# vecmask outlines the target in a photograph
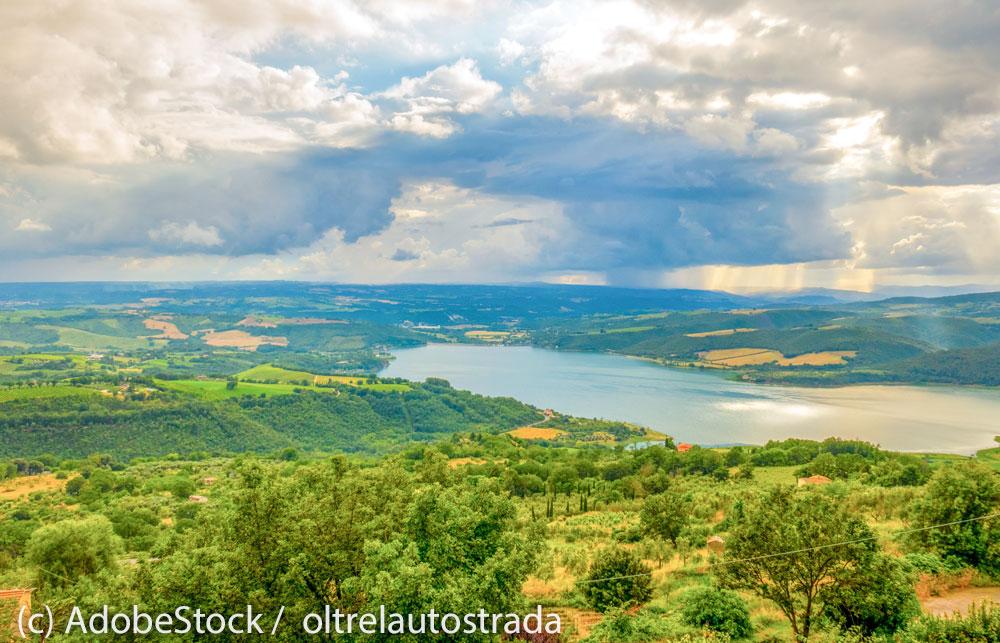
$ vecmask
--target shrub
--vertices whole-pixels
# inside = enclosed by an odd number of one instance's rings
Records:
[[[652,594],[651,583],[651,569],[645,565],[638,555],[627,549],[610,545],[599,552],[592,563],[588,577],[582,585],[582,591],[588,604],[598,611],[604,612],[615,609],[639,605],[649,600]]]
[[[585,638],[585,643],[620,643],[626,641],[630,643],[705,643],[705,641],[714,641],[718,643],[728,643],[732,639],[725,633],[695,633],[688,631],[685,626],[665,617],[643,612],[632,614],[625,612],[614,612],[594,627],[589,637]]]
[[[967,615],[956,614],[950,617],[924,616],[916,620],[901,633],[897,635],[896,641],[900,643],[993,643],[1000,640],[1000,608],[984,602],[980,607],[973,606]]]
[[[746,638],[752,635],[752,627],[748,608],[742,597],[734,591],[706,588],[699,588],[685,594],[684,599],[683,617],[685,622],[690,625],[728,634],[733,638]]]
[[[38,582],[41,587],[51,585],[59,587],[74,583],[79,577],[98,573],[116,566],[116,559],[122,548],[121,539],[114,533],[111,523],[102,516],[77,521],[68,520],[42,527],[33,533],[27,545],[26,559],[38,569]]]

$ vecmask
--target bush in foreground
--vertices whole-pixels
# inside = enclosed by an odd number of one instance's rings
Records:
[[[651,569],[645,565],[638,555],[622,547],[610,546],[600,551],[591,565],[590,572],[582,585],[582,592],[589,606],[601,612],[640,605],[651,599]]]
[[[753,633],[749,611],[745,602],[738,594],[732,591],[707,588],[700,588],[688,592],[684,597],[683,619],[689,625],[727,634],[734,639],[748,638]]]

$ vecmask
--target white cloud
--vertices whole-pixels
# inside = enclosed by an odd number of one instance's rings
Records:
[[[500,84],[483,78],[475,61],[468,58],[462,58],[451,65],[442,65],[428,72],[424,76],[415,78],[405,77],[397,84],[383,92],[380,97],[404,102],[406,108],[395,113],[388,124],[394,129],[437,138],[447,137],[457,130],[458,126],[444,115],[453,113],[466,114],[480,111],[503,90]]]
[[[418,31],[423,22],[480,12],[477,3],[447,2],[315,2],[311,0],[169,0],[154,4],[115,0],[66,6],[57,0],[5,3],[0,10],[0,102],[5,108],[0,126],[0,157],[35,163],[119,164],[160,158],[185,159],[199,150],[276,151],[318,142],[340,147],[356,142],[355,113],[329,105],[344,99],[343,74],[325,78],[307,62],[284,69],[256,62],[254,57],[286,39],[320,49],[336,45],[345,52],[377,42],[390,43],[419,59],[431,41]],[[458,65],[444,81],[467,93],[455,98],[455,110],[476,110],[493,86],[461,76],[475,70]]]
[[[858,243],[854,262],[858,267],[883,269],[888,268],[929,269],[942,273],[949,273],[994,275],[1000,272],[1000,256],[996,251],[1000,243],[1000,185],[967,185],[894,188],[886,185],[882,196],[849,204],[833,210],[833,214]]]
[[[797,110],[814,108],[829,104],[832,98],[820,92],[801,92],[785,91],[773,93],[758,91],[747,97],[748,104],[777,109],[788,109]]]
[[[456,131],[457,127],[453,122],[445,118],[425,117],[420,114],[397,114],[389,121],[392,128],[398,131],[408,132],[422,136],[437,138],[446,138]]]
[[[521,44],[515,40],[511,40],[506,38],[501,38],[497,47],[498,59],[501,65],[509,65],[519,60],[526,53],[526,48]]]
[[[469,113],[478,111],[502,90],[501,84],[483,78],[475,61],[469,58],[461,58],[451,65],[442,65],[417,78],[404,77],[400,82],[383,93],[384,97],[404,99],[409,102],[414,110],[434,112],[455,111],[461,113]]]
[[[160,228],[148,231],[149,236],[153,241],[184,244],[205,247],[219,246],[223,243],[218,230],[215,226],[202,227],[197,222],[191,221],[183,226],[174,222],[165,222]]]
[[[52,228],[49,225],[42,222],[35,221],[29,218],[22,218],[14,230],[18,231],[25,231],[34,232],[51,231]]]
[[[298,253],[299,273],[313,278],[375,282],[412,281],[427,279],[458,281],[493,281],[527,277],[551,246],[569,234],[560,204],[542,200],[492,196],[443,181],[416,181],[405,184],[390,208],[396,219],[388,228],[350,244],[343,242],[342,233],[332,229],[322,241]],[[495,225],[496,221],[505,221],[518,218],[519,225]]]

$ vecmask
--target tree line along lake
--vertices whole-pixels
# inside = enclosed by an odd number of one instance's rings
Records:
[[[510,396],[534,405],[572,415],[630,422],[666,433],[681,441],[705,445],[758,444],[791,437],[821,440],[830,436],[870,441],[890,450],[968,454],[994,445],[993,437],[1000,434],[1000,389],[929,386],[855,386],[835,388],[768,386],[727,380],[718,374],[668,368],[638,359],[598,353],[563,352],[523,346],[505,347],[452,344],[432,344],[394,351],[395,358],[381,375],[421,381],[429,377],[446,378],[455,387],[490,396]]]

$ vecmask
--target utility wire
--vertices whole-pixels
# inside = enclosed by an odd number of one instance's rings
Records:
[[[707,564],[707,567],[716,567],[749,562],[816,551],[846,545],[878,540],[880,536],[872,536],[853,540],[827,544],[818,546],[733,560],[725,560]],[[962,524],[986,520],[1000,517],[1000,512],[977,517],[917,528],[901,530],[893,533],[892,537],[947,527]],[[652,576],[653,572],[595,579],[582,579],[575,581],[575,584],[587,584],[615,580],[620,580],[648,576]]]

